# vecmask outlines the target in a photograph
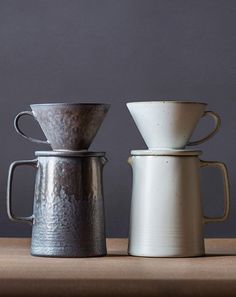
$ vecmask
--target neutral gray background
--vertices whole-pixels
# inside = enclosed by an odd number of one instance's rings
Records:
[[[5,192],[8,167],[13,160],[33,158],[35,150],[48,150],[47,146],[30,144],[15,133],[13,127],[14,115],[23,110],[29,110],[29,103],[52,102],[106,102],[112,104],[110,111],[90,149],[106,151],[109,159],[104,174],[107,232],[107,236],[127,236],[131,193],[132,172],[126,162],[130,149],[143,149],[145,146],[125,106],[126,101],[158,99],[195,100],[209,102],[208,109],[218,112],[222,118],[222,129],[214,138],[200,147],[204,152],[203,159],[224,161],[228,165],[232,188],[232,209],[230,218],[226,223],[209,225],[205,228],[207,236],[236,236],[236,230],[236,38],[236,1],[218,0],[191,1],[145,0],[104,0],[94,1],[52,0],[48,1],[16,0],[0,0],[0,98],[1,106],[0,129],[1,140],[0,219],[0,236],[30,236],[30,226],[10,222],[6,215]],[[17,171],[15,182],[14,209],[17,214],[31,214],[34,177],[34,169],[24,168]],[[222,189],[220,175],[207,168],[202,175],[202,187],[205,212],[210,215],[216,215],[222,213]],[[24,119],[21,125],[33,136],[42,136],[38,127],[31,119]],[[204,134],[213,124],[209,121],[203,119],[195,136]]]

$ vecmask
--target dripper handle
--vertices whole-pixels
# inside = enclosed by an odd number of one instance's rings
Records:
[[[224,212],[222,216],[218,217],[210,217],[204,216],[203,220],[205,224],[206,223],[217,222],[222,222],[227,220],[229,215],[230,209],[230,186],[228,172],[227,168],[224,163],[219,162],[207,161],[201,161],[203,160],[200,161],[201,167],[207,167],[218,168],[222,172],[224,189]]]
[[[205,111],[202,117],[209,116],[213,118],[215,123],[215,127],[214,127],[213,131],[212,131],[205,137],[201,139],[196,141],[188,142],[187,146],[188,145],[191,146],[198,145],[202,143],[207,141],[207,140],[211,138],[217,133],[221,126],[221,120],[220,116],[216,113],[211,111]]]
[[[23,165],[27,165],[35,167],[37,167],[37,159],[33,160],[29,160],[17,161],[13,162],[10,166],[9,171],[7,186],[7,210],[8,216],[12,221],[21,222],[26,222],[32,224],[33,224],[34,217],[33,215],[28,217],[19,217],[14,215],[12,211],[12,189],[14,170],[15,172],[16,167]]]
[[[24,111],[20,112],[15,118],[14,121],[14,125],[16,132],[24,138],[32,142],[39,143],[49,144],[50,143],[46,140],[41,140],[27,136],[26,134],[22,132],[19,126],[19,120],[22,116],[26,116],[27,115],[33,117],[35,120],[35,118],[32,112],[30,111]]]

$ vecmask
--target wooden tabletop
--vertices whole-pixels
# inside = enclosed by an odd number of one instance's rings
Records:
[[[29,251],[30,239],[2,238],[0,242],[0,296],[62,296],[66,297],[73,296],[134,296],[139,297],[146,296],[182,296],[215,296],[236,296],[236,239],[206,239],[206,257],[178,259],[129,257],[126,253],[127,249],[127,239],[107,239],[109,256],[100,258],[65,259],[59,258],[43,258],[30,256]]]

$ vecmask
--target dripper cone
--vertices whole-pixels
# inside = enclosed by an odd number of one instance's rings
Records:
[[[104,104],[43,104],[41,105],[31,105],[34,114],[46,136],[46,137],[54,150],[75,150],[88,149],[91,144],[107,113],[110,105]]]
[[[29,140],[35,142],[42,142],[50,144],[53,150],[58,151],[72,151],[87,150],[91,144],[107,113],[110,106],[107,104],[97,104],[77,103],[73,104],[67,103],[54,103],[50,104],[32,104],[31,106],[32,112],[23,112],[18,115],[15,120],[16,131]],[[47,141],[41,141],[27,136],[19,129],[18,122],[20,115],[32,115],[38,122],[46,137]]]
[[[131,102],[126,104],[143,138],[149,149],[184,149],[188,145],[196,145],[206,141],[216,134],[220,127],[220,117],[215,113],[211,111],[205,111],[207,104],[199,102],[171,101],[148,101],[144,102]],[[208,135],[196,141],[190,142],[190,139],[200,119],[205,116],[209,116],[215,121],[215,127]]]

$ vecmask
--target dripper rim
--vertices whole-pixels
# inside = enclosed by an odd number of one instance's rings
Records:
[[[78,105],[76,106],[81,105],[86,106],[86,105],[90,106],[94,105],[92,106],[104,106],[108,108],[112,105],[105,103],[75,103],[71,102],[73,103],[60,102],[62,103],[59,102],[55,103],[36,103],[30,104],[30,108],[32,106],[48,106],[59,105],[57,106],[62,105],[71,105],[69,106]]]
[[[150,101],[137,101],[127,102],[126,104],[127,106],[132,104],[143,103],[170,103],[187,104],[196,104],[203,105],[207,106],[208,104],[204,102],[190,101],[186,101],[170,100],[152,100]]]

